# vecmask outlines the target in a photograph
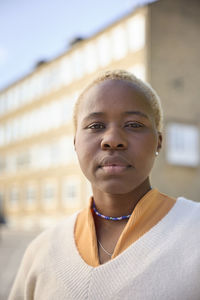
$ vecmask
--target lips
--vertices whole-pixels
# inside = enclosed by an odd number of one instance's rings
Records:
[[[132,167],[126,159],[122,157],[116,156],[118,157],[114,157],[110,156],[111,157],[105,157],[100,161],[99,168],[105,172],[105,173],[110,174],[118,174]]]

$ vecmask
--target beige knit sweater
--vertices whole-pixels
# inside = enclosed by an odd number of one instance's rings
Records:
[[[104,299],[168,300],[200,300],[200,204],[189,201],[183,198],[178,198],[177,202],[170,211],[161,221],[118,256],[112,260],[98,267],[91,267],[84,262],[77,251],[74,239],[74,224],[76,219],[76,215],[74,215],[52,229],[46,231],[40,235],[31,243],[26,252],[10,295],[9,300],[33,299],[38,300],[51,300],[74,299],[78,300],[87,299],[93,300]]]

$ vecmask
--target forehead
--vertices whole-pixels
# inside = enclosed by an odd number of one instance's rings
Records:
[[[126,109],[130,106],[131,109],[134,105],[138,107],[142,110],[146,110],[152,113],[151,105],[149,100],[142,89],[135,85],[134,83],[122,80],[115,80],[106,80],[102,82],[98,83],[91,87],[86,91],[82,97],[79,107],[79,117],[84,114],[86,114],[92,111],[98,110],[105,111],[111,108],[113,110],[122,109]]]

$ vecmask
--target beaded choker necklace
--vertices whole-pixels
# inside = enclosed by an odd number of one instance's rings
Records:
[[[106,216],[98,212],[96,208],[94,201],[93,204],[93,210],[97,216],[98,216],[104,219],[109,220],[117,221],[125,219],[129,219],[131,215],[131,214],[125,216],[115,217]]]

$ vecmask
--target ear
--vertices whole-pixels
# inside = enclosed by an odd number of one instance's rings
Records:
[[[158,132],[158,138],[157,151],[159,152],[161,150],[162,146],[162,142],[163,138],[162,137],[162,133],[160,132]]]

